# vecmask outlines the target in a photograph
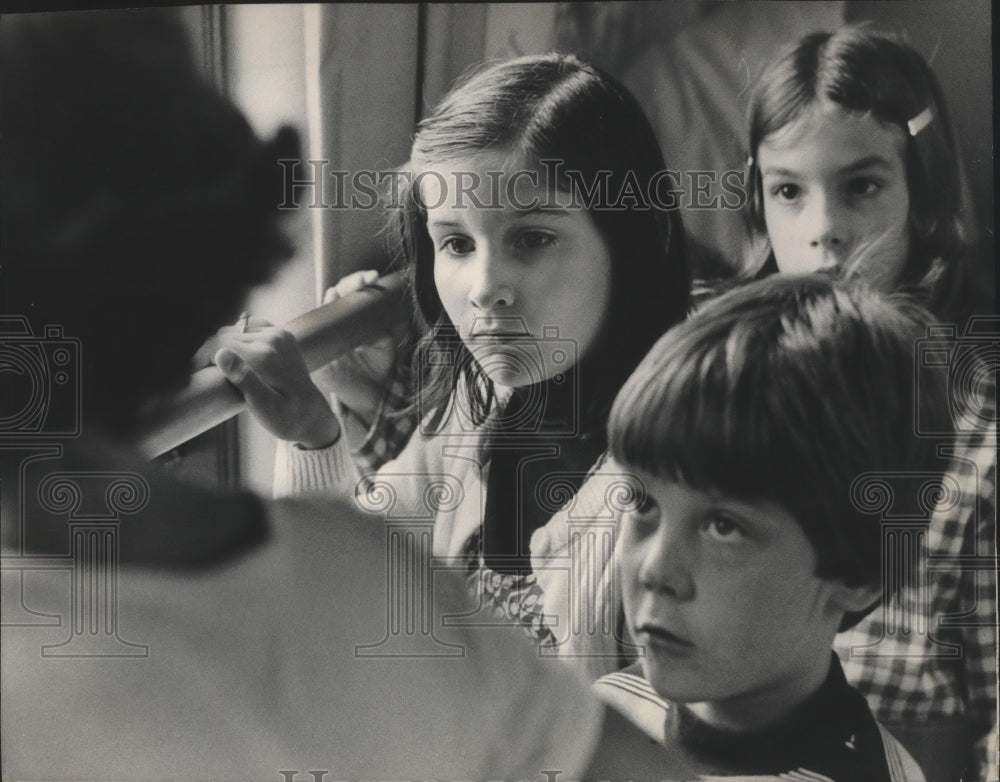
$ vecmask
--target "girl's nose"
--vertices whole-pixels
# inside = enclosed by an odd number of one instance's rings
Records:
[[[678,538],[679,532],[668,530],[665,524],[661,524],[657,534],[648,539],[642,553],[639,577],[641,585],[648,590],[666,594],[680,600],[690,599],[694,594],[694,585],[690,575],[690,556],[683,551],[683,546]]]
[[[848,242],[848,227],[847,222],[834,197],[819,196],[815,200],[807,216],[809,223],[809,244],[811,249],[822,251],[821,267],[836,265],[838,257],[844,255]]]
[[[514,286],[510,279],[510,263],[505,260],[502,253],[480,245],[477,249],[477,257],[474,261],[473,279],[469,293],[470,302],[476,309],[489,310],[512,307],[515,302]]]

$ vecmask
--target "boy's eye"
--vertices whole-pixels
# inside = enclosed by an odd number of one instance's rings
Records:
[[[527,230],[518,235],[516,241],[516,245],[520,248],[532,250],[537,249],[541,249],[552,245],[557,241],[557,237],[550,232],[538,230]]]
[[[857,197],[873,195],[881,190],[881,184],[879,181],[869,177],[860,177],[848,181],[847,191],[849,196]]]
[[[801,188],[797,185],[789,183],[784,183],[771,188],[771,196],[779,201],[790,202],[795,200],[801,195]]]
[[[729,514],[717,511],[710,514],[703,522],[702,527],[703,531],[710,537],[721,542],[732,543],[742,540],[746,534],[744,527],[737,519]]]
[[[454,236],[443,240],[440,245],[440,249],[452,255],[457,256],[465,255],[471,253],[474,248],[474,243],[469,238]]]
[[[639,520],[651,520],[658,516],[659,510],[658,505],[653,497],[641,486],[638,486],[633,489],[635,495],[631,510],[632,515]]]

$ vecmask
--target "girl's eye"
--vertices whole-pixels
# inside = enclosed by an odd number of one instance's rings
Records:
[[[521,248],[532,250],[540,249],[551,246],[557,241],[557,237],[552,233],[546,231],[534,230],[528,230],[519,234],[516,241],[516,245]]]
[[[474,248],[474,243],[469,239],[465,237],[447,237],[440,245],[440,249],[454,256],[460,256],[468,254],[472,252]]]
[[[703,521],[702,528],[706,535],[717,541],[728,543],[735,543],[741,541],[746,535],[745,529],[735,517],[723,512],[713,512]]]
[[[866,177],[859,177],[849,181],[847,188],[848,195],[852,197],[860,197],[873,195],[881,190],[881,183],[877,180]]]
[[[793,201],[798,198],[801,193],[801,189],[798,185],[788,183],[775,186],[771,190],[771,196],[780,201],[789,202]]]

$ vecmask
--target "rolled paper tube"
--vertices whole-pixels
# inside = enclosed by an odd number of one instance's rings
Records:
[[[296,317],[284,327],[296,337],[308,369],[312,371],[370,341],[407,317],[410,311],[405,292],[405,277],[400,271],[381,278],[374,284]],[[141,451],[151,459],[161,455],[236,415],[246,407],[240,391],[229,382],[218,368],[213,365],[194,373],[186,387],[173,398],[153,420],[139,439]]]

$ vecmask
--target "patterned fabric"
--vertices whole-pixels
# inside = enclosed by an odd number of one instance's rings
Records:
[[[518,575],[495,572],[485,565],[482,552],[482,535],[481,530],[469,538],[464,554],[467,562],[468,588],[474,600],[491,608],[494,617],[520,626],[531,640],[539,646],[551,646],[555,644],[553,633],[546,624],[543,609],[543,592],[534,572]]]
[[[402,450],[416,429],[418,417],[418,412],[414,403],[414,388],[409,355],[397,357],[387,382],[386,389],[364,441],[351,452],[360,474],[365,475],[376,472],[382,465],[396,457]]]
[[[974,767],[965,779],[997,779],[997,613],[996,546],[996,429],[964,419],[952,450],[948,474],[960,488],[958,501],[936,509],[927,530],[929,609],[911,594],[901,604],[910,608],[909,634],[888,626],[877,610],[853,629],[837,637],[836,645],[848,680],[866,696],[877,718],[882,722],[920,724],[964,715],[974,739]],[[995,421],[995,388],[979,400],[981,421]],[[948,649],[940,644],[951,644],[961,649],[958,656],[944,656]],[[876,648],[879,656],[862,656],[858,647]],[[929,626],[924,626],[924,616],[930,616]]]

